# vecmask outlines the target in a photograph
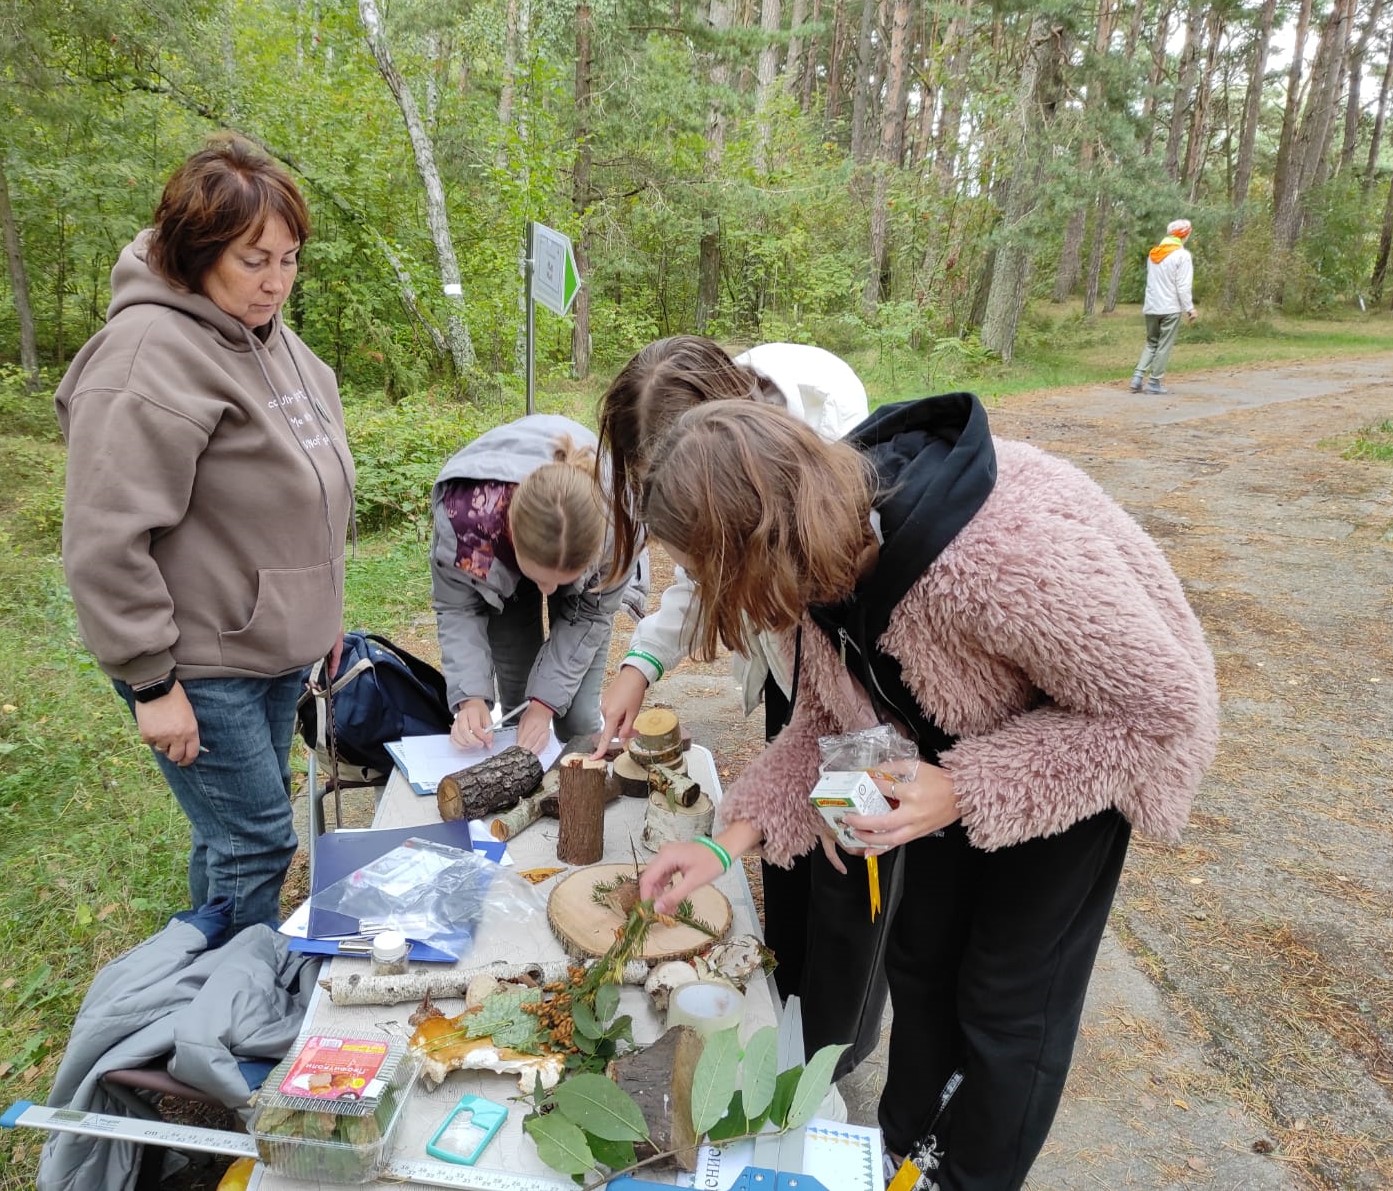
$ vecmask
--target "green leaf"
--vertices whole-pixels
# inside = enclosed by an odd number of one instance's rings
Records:
[[[733,1027],[716,1033],[707,1039],[693,1077],[692,1102],[693,1127],[698,1136],[702,1135],[724,1116],[737,1088],[739,1072],[740,1044],[737,1029]]]
[[[742,1068],[742,1088],[745,1111],[749,1116],[758,1116],[768,1108],[773,1098],[777,1079],[777,1047],[778,1033],[774,1027],[764,1027],[757,1031],[746,1045]]]
[[[612,1141],[639,1141],[647,1138],[648,1132],[639,1106],[611,1080],[597,1073],[583,1073],[563,1081],[554,1089],[553,1096],[560,1110],[571,1120],[591,1134]]]
[[[776,1127],[781,1129],[786,1126],[794,1095],[804,1070],[803,1066],[797,1066],[780,1073],[776,1081],[775,1093],[768,1110],[768,1120]]]
[[[615,1141],[594,1136],[588,1137],[591,1150],[598,1164],[613,1170],[622,1170],[632,1166],[637,1161],[634,1143],[630,1141]]]
[[[711,1143],[718,1143],[731,1138],[744,1136],[752,1131],[750,1123],[743,1106],[741,1093],[736,1090],[725,1115],[708,1130],[706,1136]]]
[[[571,1005],[571,1012],[574,1022],[576,1032],[590,1039],[598,1039],[604,1036],[604,1031],[589,1007],[581,999],[574,999]]]
[[[837,1060],[847,1048],[845,1044],[821,1047],[808,1063],[799,1081],[790,1109],[787,1124],[790,1128],[800,1127],[813,1117],[830,1087]]]
[[[602,984],[596,991],[594,1002],[594,1014],[599,1021],[606,1022],[612,1018],[618,1007],[620,995],[618,987],[612,984]]]
[[[524,1130],[534,1139],[540,1159],[553,1169],[567,1174],[580,1175],[594,1169],[595,1161],[582,1130],[560,1112],[554,1111],[539,1117],[529,1117],[524,1120]]]

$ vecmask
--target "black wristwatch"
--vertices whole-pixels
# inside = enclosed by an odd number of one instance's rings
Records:
[[[161,678],[137,687],[132,687],[132,695],[135,701],[141,703],[154,701],[171,693],[176,684],[175,671],[171,671]]]

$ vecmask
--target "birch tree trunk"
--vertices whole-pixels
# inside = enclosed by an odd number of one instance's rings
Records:
[[[394,63],[375,0],[359,0],[359,14],[378,69],[397,102],[407,129],[418,171],[426,192],[428,224],[435,248],[442,286],[448,306],[446,338],[458,385],[467,394],[475,357],[474,348],[462,313],[463,293],[460,270],[449,227],[443,187],[435,161],[433,147],[423,125],[413,96]]]
[[[902,159],[908,74],[909,32],[911,9],[910,0],[894,0],[888,68],[887,93],[882,111],[881,132],[877,153],[871,212],[869,270],[863,294],[863,310],[869,315],[874,313],[883,292],[888,251],[888,194],[891,177],[900,169]]]
[[[0,159],[0,222],[3,226],[3,234],[12,293],[20,334],[20,363],[26,375],[26,389],[35,391],[39,383],[39,363],[35,325],[29,291],[27,268],[24,261],[21,242],[12,206],[4,162]]]
[[[1028,292],[1032,262],[1031,250],[1019,234],[1019,228],[1037,203],[1044,132],[1041,105],[1042,86],[1052,35],[1047,15],[1038,12],[1033,16],[1027,37],[1026,56],[1020,73],[1011,134],[1001,158],[1014,166],[1002,207],[1003,217],[981,331],[981,344],[1007,362],[1013,358],[1015,337]]]
[[[781,0],[762,0],[760,26],[764,41],[758,56],[756,102],[756,136],[752,154],[752,164],[757,175],[767,174],[770,137],[770,105],[773,98],[777,68],[777,40],[781,19]]]
[[[1251,183],[1256,138],[1261,115],[1263,86],[1277,0],[1264,0],[1259,18],[1251,62],[1240,137],[1240,142],[1234,178],[1233,203],[1235,210],[1234,231],[1240,230],[1245,219],[1243,211]]]
[[[588,277],[590,236],[588,210],[591,200],[592,149],[590,141],[593,92],[592,81],[593,60],[592,55],[593,14],[588,0],[579,0],[575,12],[576,38],[576,57],[574,99],[576,114],[576,150],[573,175],[572,198],[573,210],[578,220],[579,232],[574,248],[578,274],[583,278]],[[583,381],[588,377],[591,351],[590,334],[589,287],[582,285],[573,305],[572,345],[572,376]]]
[[[515,94],[516,69],[518,54],[521,0],[507,0],[505,8],[505,35],[498,114],[500,141],[495,157],[495,165],[501,169],[506,166],[508,157],[506,139],[512,123]]]

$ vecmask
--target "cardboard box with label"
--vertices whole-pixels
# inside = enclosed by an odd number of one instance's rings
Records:
[[[877,785],[864,770],[848,771],[825,771],[811,792],[810,801],[836,833],[837,840],[843,847],[860,849],[868,846],[841,822],[843,816],[849,811],[864,815],[886,814],[892,809]]]

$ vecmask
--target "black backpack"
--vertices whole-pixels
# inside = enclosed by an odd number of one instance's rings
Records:
[[[324,771],[343,781],[377,781],[390,774],[393,764],[384,744],[409,736],[449,733],[453,719],[446,697],[446,682],[438,670],[380,635],[358,631],[345,633],[340,664],[326,698],[323,659],[311,669],[308,687],[297,703],[298,733],[315,753]],[[337,767],[330,758],[329,715],[332,714]]]

